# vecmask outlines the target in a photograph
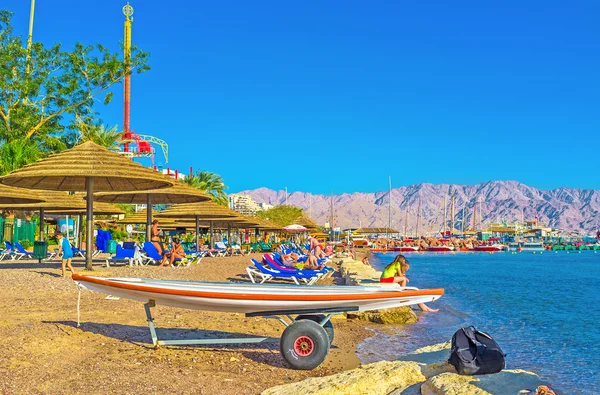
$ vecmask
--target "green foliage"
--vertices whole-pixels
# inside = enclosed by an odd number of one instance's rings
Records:
[[[127,232],[111,228],[107,229],[109,230],[112,236],[112,239],[118,241],[125,241],[128,239],[128,235]]]
[[[124,211],[125,211],[125,215],[127,216],[135,212],[135,206],[131,204],[122,204],[118,203],[114,205],[116,206],[116,207]]]
[[[135,72],[139,73],[148,70],[148,54],[133,47],[131,61],[127,66],[117,53],[112,53],[101,44],[93,46],[76,43],[71,51],[63,50],[59,43],[47,48],[43,43],[34,42],[28,51],[21,36],[14,35],[11,23],[12,12],[0,9],[0,147],[0,170],[4,173],[52,153],[58,152],[74,144],[79,140],[80,122],[99,128],[95,106],[97,102],[111,103],[112,95],[111,88],[122,80],[126,73]],[[94,135],[114,135],[114,129],[96,130]]]
[[[33,242],[27,239],[22,239],[24,240],[19,240],[19,242],[24,249],[28,249],[34,246]]]
[[[264,219],[267,219],[283,227],[293,224],[293,221],[302,215],[303,210],[297,207],[288,205],[280,205],[282,206],[277,206],[265,211],[261,211],[257,212],[257,216]]]
[[[96,122],[92,123],[86,123],[80,120],[76,125],[80,135],[78,142],[82,142],[91,141],[106,148],[111,149],[117,148],[119,144],[119,140],[123,133],[117,129],[117,125],[110,128]]]
[[[213,201],[224,206],[228,206],[228,198],[224,190],[227,189],[221,176],[215,173],[206,171],[202,171],[198,170],[193,176],[185,178],[185,181],[188,185],[201,190],[211,196]]]

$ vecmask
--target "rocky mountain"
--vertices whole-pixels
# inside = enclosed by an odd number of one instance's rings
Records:
[[[396,188],[388,192],[339,194],[331,196],[296,192],[288,194],[288,204],[303,208],[308,215],[317,223],[322,225],[331,220],[331,204],[333,200],[334,226],[343,228],[356,227],[388,227],[388,205],[391,198],[391,220],[392,228],[411,234],[415,232],[420,203],[419,234],[432,234],[442,229],[444,214],[444,196],[446,199],[448,226],[450,226],[451,194],[454,190],[455,197],[454,224],[456,229],[461,230],[463,218],[467,229],[473,227],[475,205],[477,213],[476,222],[484,224],[502,222],[510,222],[537,219],[553,228],[569,231],[594,232],[600,222],[600,191],[569,188],[559,188],[551,190],[540,190],[515,181],[494,181],[473,185],[430,184],[424,183]],[[260,188],[241,192],[249,195],[257,201],[275,205],[285,204],[286,196],[285,191],[276,191],[266,188]]]

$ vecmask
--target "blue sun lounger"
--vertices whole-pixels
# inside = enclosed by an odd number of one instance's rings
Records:
[[[301,285],[298,280],[302,280],[305,284],[312,285],[321,277],[311,273],[307,273],[300,271],[292,272],[294,273],[278,271],[265,267],[254,259],[250,259],[254,266],[249,266],[246,270],[250,279],[255,284],[259,277],[261,278],[260,285],[273,279],[290,279],[294,281],[296,285]]]
[[[140,262],[138,251],[137,247],[133,249],[124,249],[121,245],[117,245],[116,250],[116,255],[106,260],[106,267],[110,267],[110,263],[126,263],[130,265],[128,266],[133,266],[135,264],[139,264]]]

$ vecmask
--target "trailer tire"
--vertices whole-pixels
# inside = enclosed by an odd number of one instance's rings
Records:
[[[311,320],[319,324],[322,320],[326,319],[324,315],[319,314],[317,315],[300,315],[295,318],[296,321],[305,320]],[[329,319],[323,326],[323,328],[328,335],[330,347],[333,343],[334,337],[334,329],[332,324]]]
[[[319,366],[325,359],[329,351],[330,344],[328,336],[323,327],[317,323],[309,319],[305,319],[296,322],[288,326],[284,331],[281,337],[280,344],[280,351],[285,361],[295,369],[304,370],[311,370]]]

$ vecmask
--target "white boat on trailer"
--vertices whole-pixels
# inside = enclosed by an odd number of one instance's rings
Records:
[[[272,342],[279,339],[267,338],[216,339],[158,340],[150,308],[159,305],[198,310],[244,313],[248,316],[262,316],[268,318],[276,318],[287,327],[279,340],[282,356],[293,367],[299,369],[312,369],[320,365],[327,355],[333,336],[333,328],[330,321],[331,315],[351,311],[366,311],[403,306],[435,301],[443,295],[444,289],[430,289],[422,290],[410,287],[402,287],[393,284],[372,287],[360,286],[317,286],[303,287],[300,291],[296,285],[228,283],[217,283],[177,280],[163,280],[132,278],[106,278],[73,274],[72,278],[78,286],[111,295],[144,302],[150,331],[155,348],[162,345],[193,345],[252,343]],[[288,317],[289,323],[281,317]]]

